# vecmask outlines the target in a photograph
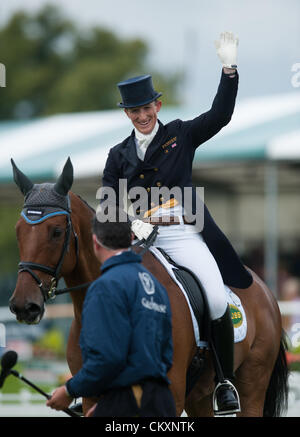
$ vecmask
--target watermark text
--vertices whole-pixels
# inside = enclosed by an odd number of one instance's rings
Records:
[[[6,347],[6,329],[4,324],[2,323],[0,323],[0,347]]]
[[[181,211],[185,219],[185,223],[193,224],[200,233],[203,229],[204,223],[204,187],[173,187],[170,189],[164,186],[147,188],[140,186],[131,187],[128,192],[126,179],[119,179],[119,185],[117,190],[108,186],[100,187],[95,198],[100,200],[100,204],[97,209],[96,215],[99,222],[106,222],[127,221],[125,210],[136,219],[144,220],[151,216],[152,223],[156,220],[155,213],[159,210],[162,212],[164,217],[170,215],[174,215],[174,207],[177,211]],[[118,212],[119,217],[116,217],[116,204],[120,208]]]
[[[4,64],[0,63],[0,87],[6,87],[6,68]]]
[[[292,75],[291,82],[292,86],[295,88],[299,88],[300,86],[300,62],[292,65],[291,72],[295,74]]]
[[[294,323],[291,327],[291,333],[293,333],[291,336],[291,343],[293,348],[296,348],[300,346],[300,323]]]

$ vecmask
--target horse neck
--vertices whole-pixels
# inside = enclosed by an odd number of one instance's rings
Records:
[[[81,198],[73,193],[70,193],[71,206],[72,210],[72,223],[78,238],[78,256],[76,265],[73,271],[63,277],[68,287],[72,287],[93,281],[100,275],[100,264],[94,254],[92,242],[92,233],[91,229],[92,219],[95,213]],[[84,297],[87,289],[77,290],[70,293],[73,303],[75,315],[77,311],[81,314]]]

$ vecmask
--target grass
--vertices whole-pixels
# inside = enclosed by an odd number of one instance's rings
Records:
[[[32,388],[27,384],[16,377],[12,375],[9,375],[6,379],[3,386],[1,390],[1,393],[6,394],[11,394],[18,393],[22,390],[25,389],[32,393],[38,393],[37,391]],[[55,386],[47,384],[44,384],[40,383],[42,384],[37,384],[39,388],[40,388],[47,393],[51,393],[54,388],[56,388]],[[13,368],[17,371],[21,374],[22,374],[23,368],[22,364],[19,363]],[[44,401],[44,399],[42,395],[41,396],[41,400]]]

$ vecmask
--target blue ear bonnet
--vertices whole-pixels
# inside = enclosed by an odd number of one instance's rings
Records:
[[[21,214],[27,223],[32,224],[38,224],[51,217],[59,215],[69,215],[71,212],[69,195],[64,196],[57,193],[54,189],[55,184],[47,183],[35,184],[26,196],[24,205]]]

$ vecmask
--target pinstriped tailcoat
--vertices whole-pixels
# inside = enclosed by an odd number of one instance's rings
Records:
[[[144,187],[149,193],[149,201],[148,208],[151,208],[150,197],[151,187],[180,187],[183,192],[183,187],[193,187],[192,180],[192,164],[196,148],[214,136],[230,121],[234,108],[238,85],[238,74],[231,78],[222,71],[219,87],[210,110],[189,121],[175,120],[165,125],[159,121],[159,129],[156,135],[148,147],[143,162],[137,157],[134,129],[130,136],[110,150],[103,174],[103,186],[113,187],[118,197],[119,193],[119,179],[126,179],[128,191],[132,188],[137,186]],[[206,206],[204,206],[204,224],[202,235],[205,241],[217,262],[225,284],[239,288],[246,288],[251,285],[252,277],[243,266],[231,244],[213,220]],[[193,197],[196,193],[195,188],[193,188]]]

